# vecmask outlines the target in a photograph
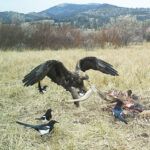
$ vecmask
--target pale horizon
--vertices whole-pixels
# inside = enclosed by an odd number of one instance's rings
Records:
[[[4,0],[6,1],[0,0],[0,12],[7,11],[13,11],[21,13],[39,12],[54,6],[65,3],[79,4],[83,4],[96,3],[103,4],[105,3],[122,7],[135,8],[150,8],[150,0],[142,0],[144,1],[138,0],[125,0],[124,2],[119,0],[82,0],[82,3],[81,0],[69,0],[71,1],[65,0],[32,0],[21,0],[23,1],[17,0]]]

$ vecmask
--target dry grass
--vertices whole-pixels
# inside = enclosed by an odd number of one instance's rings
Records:
[[[71,70],[73,70],[78,59],[87,56],[96,56],[111,63],[119,71],[120,77],[112,77],[95,71],[88,71],[87,73],[90,77],[91,82],[103,90],[108,90],[114,88],[122,90],[132,89],[134,91],[142,93],[143,90],[149,90],[150,76],[150,44],[145,43],[144,45],[131,46],[126,48],[114,49],[99,49],[92,51],[87,51],[75,49],[71,50],[50,51],[48,50],[42,51],[4,52],[0,52],[0,132],[0,149],[5,150],[102,150],[140,150],[138,149],[147,150],[150,146],[150,137],[143,137],[142,134],[146,133],[150,136],[149,126],[140,126],[131,121],[126,125],[120,122],[115,122],[111,114],[102,111],[100,106],[103,102],[98,100],[96,96],[94,96],[81,104],[81,108],[77,108],[72,104],[65,103],[65,100],[71,99],[70,94],[60,87],[46,79],[45,81],[49,87],[48,92],[44,95],[39,94],[36,86],[27,88],[23,87],[21,80],[22,80],[25,74],[29,72],[32,68],[48,59],[56,59],[64,62],[65,66]],[[34,124],[40,123],[32,119],[44,113],[47,108],[52,108],[54,111],[53,115],[56,120],[60,122],[56,126],[53,134],[48,136],[41,137],[33,130],[23,128],[14,122],[17,120]]]

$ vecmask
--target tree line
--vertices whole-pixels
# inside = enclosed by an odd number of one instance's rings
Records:
[[[46,49],[54,49],[52,50],[75,48],[81,48],[90,49],[100,47],[104,48],[107,46],[120,47],[129,45],[131,43],[137,43],[145,41],[150,41],[150,22],[139,22],[132,18],[125,17],[127,18],[120,18],[116,20],[112,20],[111,23],[102,28],[95,30],[87,29],[85,30],[68,25],[65,24],[61,25],[53,25],[47,22],[30,23],[18,24],[0,24],[0,49],[4,50],[9,49],[41,49],[39,50]]]

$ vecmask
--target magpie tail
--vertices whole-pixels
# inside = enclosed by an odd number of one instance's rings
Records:
[[[33,128],[35,129],[35,126],[33,125],[28,124],[18,121],[16,121],[16,123],[22,125],[26,127]]]
[[[124,118],[120,116],[121,117],[117,118],[126,124],[128,124],[128,123]]]

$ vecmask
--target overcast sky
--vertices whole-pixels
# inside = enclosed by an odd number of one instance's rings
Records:
[[[65,3],[76,3],[80,4],[87,3],[106,3],[115,5],[120,6],[126,7],[130,7],[134,8],[139,7],[150,8],[150,0],[0,0],[0,11],[14,11],[26,13],[31,12],[36,12],[44,10],[49,8],[55,5]]]

